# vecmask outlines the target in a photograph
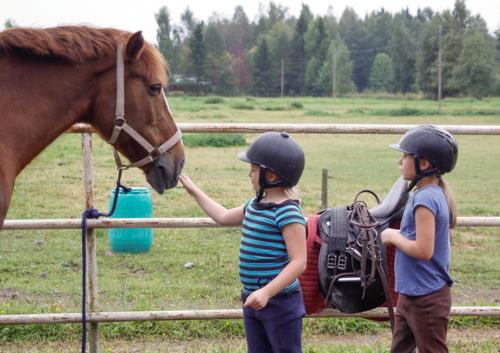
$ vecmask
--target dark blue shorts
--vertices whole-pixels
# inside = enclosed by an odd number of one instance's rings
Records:
[[[248,349],[248,353],[301,353],[302,318],[305,314],[302,292],[298,289],[290,292],[280,293],[269,300],[265,308],[260,310],[244,307],[243,312]],[[243,304],[250,293],[243,291],[241,297]]]

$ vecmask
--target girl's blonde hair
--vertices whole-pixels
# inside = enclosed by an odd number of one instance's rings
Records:
[[[285,195],[291,199],[296,200],[298,200],[299,199],[298,194],[298,188],[296,185],[295,187],[285,188],[284,189],[284,193],[287,194]]]
[[[450,216],[450,229],[454,229],[456,227],[457,215],[457,208],[455,198],[451,189],[448,183],[444,180],[442,176],[438,176],[438,184],[442,189],[444,193],[447,200]]]

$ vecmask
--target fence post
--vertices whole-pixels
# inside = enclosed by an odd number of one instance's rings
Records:
[[[97,270],[95,229],[87,229],[86,238],[87,250],[87,276],[88,290],[87,294],[88,302],[88,312],[93,313],[97,311]],[[89,133],[82,133],[82,146],[84,157],[84,178],[85,200],[85,207],[90,208],[94,207],[93,201],[93,181],[92,158],[92,135]],[[90,353],[100,353],[98,323],[96,322],[90,322],[89,339],[89,347]]]
[[[322,170],[322,175],[321,194],[321,209],[326,209],[328,206],[328,169],[324,168]]]

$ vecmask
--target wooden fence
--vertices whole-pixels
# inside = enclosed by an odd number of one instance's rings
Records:
[[[210,218],[176,218],[124,219],[116,218],[112,219],[88,220],[87,241],[88,307],[87,320],[90,326],[89,335],[90,352],[95,353],[100,351],[99,345],[98,322],[169,320],[242,319],[242,309],[220,310],[143,311],[137,312],[100,312],[98,308],[97,269],[95,228],[141,228],[145,227],[162,228],[183,228],[218,227]],[[222,123],[218,124],[178,124],[181,131],[190,133],[219,132],[259,133],[269,131],[286,131],[296,133],[335,134],[400,134],[417,125],[336,124],[265,124]],[[85,208],[93,207],[93,183],[91,135],[94,131],[87,124],[76,124],[68,132],[82,133],[84,161]],[[81,313],[58,313],[49,314],[0,315],[0,324],[15,324],[76,323],[81,322]],[[81,229],[81,220],[71,219],[40,219],[38,220],[6,220],[3,229]],[[500,135],[500,125],[440,125],[455,135]],[[500,316],[500,307],[452,307],[451,316]],[[343,317],[388,318],[386,310],[379,308],[359,314],[350,315],[328,309],[312,317]],[[457,226],[500,227],[500,217],[459,217]]]

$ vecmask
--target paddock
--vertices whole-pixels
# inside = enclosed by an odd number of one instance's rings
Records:
[[[211,310],[142,311],[126,312],[103,312],[99,310],[98,296],[96,239],[95,229],[144,227],[159,228],[194,228],[219,227],[208,218],[152,218],[150,219],[109,219],[89,220],[87,236],[88,310],[87,320],[90,324],[90,352],[99,352],[98,323],[105,322],[168,320],[203,320],[226,319],[242,319],[241,309]],[[231,123],[209,124],[180,124],[179,128],[185,133],[220,132],[258,133],[268,131],[285,131],[308,134],[402,134],[415,125],[335,124],[243,124]],[[92,146],[92,128],[78,123],[69,132],[82,134],[83,148],[84,182],[85,196],[84,207],[93,207],[94,192],[93,187]],[[81,313],[50,313],[47,314],[0,315],[0,324],[46,324],[79,323],[81,319]],[[81,221],[74,219],[37,219],[35,220],[6,220],[3,228],[11,230],[32,229],[81,229]],[[441,125],[455,135],[500,135],[500,125]],[[451,312],[451,316],[500,316],[500,308],[491,306],[454,306]],[[500,217],[458,217],[458,227],[500,227]],[[326,310],[312,317],[347,317],[351,316],[380,319],[387,318],[386,309],[379,308],[359,315],[346,315],[334,310]]]

